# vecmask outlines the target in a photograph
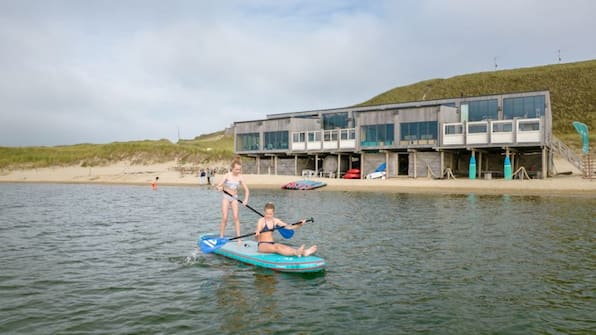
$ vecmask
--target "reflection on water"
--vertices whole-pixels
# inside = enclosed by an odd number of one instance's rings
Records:
[[[149,187],[88,185],[0,184],[0,321],[0,333],[44,334],[49,333],[225,333],[327,333],[360,334],[371,332],[386,334],[434,333],[438,334],[547,333],[593,334],[595,272],[596,198],[535,196],[384,194],[357,192],[292,192],[277,190],[251,190],[251,204],[256,208],[269,201],[275,201],[278,216],[290,223],[312,215],[316,221],[298,230],[288,244],[317,244],[328,265],[326,272],[311,274],[281,274],[249,266],[211,254],[202,254],[195,248],[198,235],[219,228],[221,194],[204,189],[185,187],[163,187],[153,192]],[[258,216],[241,208],[242,233],[254,230]]]

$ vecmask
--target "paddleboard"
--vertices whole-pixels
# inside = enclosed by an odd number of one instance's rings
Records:
[[[239,261],[248,264],[281,272],[290,272],[303,273],[324,271],[326,264],[324,259],[313,255],[300,257],[294,256],[285,256],[277,254],[267,253],[261,253],[257,251],[258,245],[256,241],[248,240],[243,240],[241,244],[234,240],[228,242],[220,248],[216,249],[213,253]],[[215,236],[211,234],[200,236],[199,243],[204,236]]]

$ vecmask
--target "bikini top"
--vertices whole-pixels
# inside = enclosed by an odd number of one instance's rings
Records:
[[[240,181],[234,181],[227,179],[224,182],[225,187],[228,189],[232,190],[236,190],[238,187],[240,183]]]
[[[267,222],[265,222],[264,226],[260,232],[261,233],[266,232],[273,231],[277,228],[281,227],[280,225],[276,224],[275,225],[273,228],[269,228],[267,225]]]

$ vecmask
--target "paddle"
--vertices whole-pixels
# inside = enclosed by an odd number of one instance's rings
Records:
[[[231,238],[206,236],[203,236],[199,242],[199,247],[203,253],[210,253],[220,248],[230,241],[250,236],[256,235],[256,233],[251,233]],[[302,220],[291,224],[291,226],[302,224]],[[314,222],[314,218],[306,219],[305,222]],[[273,230],[279,229],[283,227],[274,227]]]
[[[286,229],[280,226],[279,231],[283,238],[288,239],[292,238],[294,234],[294,230]],[[257,214],[262,217],[264,217],[264,215],[249,205],[247,203],[245,206]],[[239,203],[244,204],[241,200],[236,197],[225,190],[222,190],[224,193],[233,198],[237,200]]]

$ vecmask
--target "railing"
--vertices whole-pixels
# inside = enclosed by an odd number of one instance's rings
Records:
[[[346,149],[353,149],[356,147],[355,134],[355,128],[349,128],[345,129],[321,130],[309,131],[293,132],[291,137],[293,140],[291,144],[292,151],[298,151],[319,150],[323,149],[327,150]]]
[[[554,152],[560,155],[581,171],[584,171],[584,166],[582,158],[560,140],[554,136],[552,136],[551,143],[551,147]]]
[[[454,123],[446,123],[442,125],[442,146],[460,146],[473,144],[477,145],[506,144],[543,143],[543,121],[539,118],[531,119],[495,120]]]

